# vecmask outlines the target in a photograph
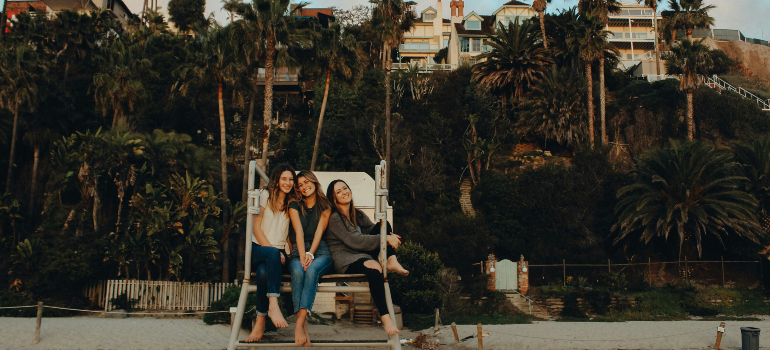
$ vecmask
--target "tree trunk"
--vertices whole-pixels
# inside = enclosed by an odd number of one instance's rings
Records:
[[[322,127],[325,111],[327,104],[330,82],[330,78],[331,68],[327,67],[325,88],[321,108],[318,125],[311,162],[310,171],[314,171],[318,153]]]
[[[544,11],[540,12],[539,11],[540,26],[543,38],[543,44],[545,49],[547,49],[548,48],[547,43],[547,38],[545,30],[545,24],[544,15]]]
[[[695,128],[693,112],[694,109],[693,104],[693,92],[686,92],[687,104],[687,120],[686,118],[687,126],[687,141],[694,141],[694,136]]]
[[[5,194],[9,194],[11,190],[13,169],[14,165],[15,147],[17,136],[18,123],[19,115],[19,105],[17,102],[14,106],[14,116],[12,130],[12,136],[10,148],[9,162],[6,183]]]
[[[600,76],[600,100],[601,136],[602,145],[606,146],[608,143],[608,136],[606,130],[606,107],[605,84],[605,77],[604,66],[605,60],[603,54],[599,61],[600,65],[599,78]]]
[[[657,6],[653,8],[654,13],[653,22],[653,23],[655,35],[654,36],[654,44],[656,59],[656,73],[657,75],[661,75],[660,68],[660,63],[659,40],[659,35],[657,17]]]
[[[387,188],[389,189],[391,168],[392,168],[391,159],[391,107],[390,78],[391,70],[390,47],[386,44],[384,44],[385,57],[384,55],[385,63],[385,84],[386,102],[385,107],[386,129],[386,181]]]
[[[253,119],[256,97],[256,93],[252,93],[250,97],[250,105],[246,129],[244,137],[245,141],[244,164],[244,173],[242,187],[242,202],[246,203],[248,199],[249,164],[251,157],[251,150],[250,152]],[[245,235],[251,234],[246,231],[246,225],[240,225],[239,229],[242,234],[241,239],[239,239],[238,248],[238,252],[245,252]],[[243,271],[244,267],[244,259],[237,259],[237,271]]]
[[[66,62],[65,64],[65,68],[62,81],[61,84],[61,89],[63,92],[66,88],[66,82],[68,78],[70,67],[69,62]]]
[[[34,148],[33,165],[31,181],[30,192],[29,205],[28,214],[28,218],[31,218],[33,214],[35,201],[35,196],[37,176],[38,168],[39,164],[40,146],[35,144]]]
[[[594,146],[594,119],[593,92],[592,71],[591,62],[586,63],[587,93],[588,101],[588,114],[589,144],[592,149]]]
[[[507,116],[507,94],[504,90],[501,97],[502,109],[502,114],[503,118],[506,118]]]
[[[118,122],[119,118],[119,110],[116,106],[113,116],[113,120],[112,122],[111,129],[114,129],[116,126]]]
[[[220,132],[220,146],[221,168],[222,191],[224,199],[228,199],[227,174],[227,168],[226,143],[225,120],[223,100],[223,84],[220,78],[218,85],[218,100],[219,110]],[[229,278],[229,259],[230,255],[229,248],[229,235],[223,240],[223,261],[222,282],[228,282]],[[223,224],[226,225],[229,221],[229,201],[226,201],[223,210]]]
[[[271,126],[272,118],[273,90],[274,76],[274,66],[276,45],[274,36],[270,36],[267,41],[267,48],[265,64],[265,94],[263,120],[264,124],[262,138],[262,156],[263,164],[267,164],[268,149]]]

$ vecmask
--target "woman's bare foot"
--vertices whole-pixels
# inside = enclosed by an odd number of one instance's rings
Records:
[[[277,328],[287,328],[289,327],[287,322],[283,316],[277,301],[277,297],[270,297],[270,302],[269,306],[268,315],[273,323]],[[264,330],[264,325],[263,328]]]
[[[304,330],[306,341],[303,345],[305,347],[310,347],[311,345],[311,343],[309,337],[308,327],[307,322],[305,322],[304,329]]]
[[[308,339],[306,335],[306,323],[303,321],[298,320],[295,326],[295,344],[298,346],[304,346],[308,341]]]
[[[252,331],[249,336],[245,341],[247,343],[257,342],[260,341],[263,335],[265,327],[265,316],[257,316],[256,323]]]
[[[406,276],[409,274],[409,271],[403,268],[403,267],[397,260],[396,256],[394,255],[388,258],[386,266],[389,272],[390,271],[395,272],[401,275]]]
[[[392,321],[389,315],[385,315],[381,316],[381,320],[383,324],[383,326],[388,335],[394,335],[400,332]]]

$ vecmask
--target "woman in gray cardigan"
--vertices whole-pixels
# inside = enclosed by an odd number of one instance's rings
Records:
[[[399,332],[389,315],[385,298],[384,282],[381,267],[377,260],[380,247],[380,236],[369,234],[378,225],[373,224],[366,214],[359,210],[355,209],[352,198],[352,192],[345,182],[341,180],[335,180],[330,183],[327,189],[327,196],[335,210],[330,216],[326,234],[326,240],[334,261],[335,268],[337,273],[352,274],[366,274],[372,299],[380,314],[384,329],[390,336]],[[401,266],[395,255],[395,250],[401,243],[400,237],[389,232],[387,239],[387,269],[405,276],[410,273]]]

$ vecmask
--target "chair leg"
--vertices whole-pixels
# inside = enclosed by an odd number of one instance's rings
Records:
[[[232,326],[230,339],[228,347],[228,350],[234,350],[238,342],[238,338],[240,331],[247,301],[249,283],[245,281],[242,284],[242,289],[240,295],[236,313]]]
[[[389,284],[386,279],[384,284],[386,296],[386,301],[389,315],[393,323],[397,326],[395,315]],[[401,350],[400,337],[398,333],[393,335],[389,335],[389,341],[391,350]]]

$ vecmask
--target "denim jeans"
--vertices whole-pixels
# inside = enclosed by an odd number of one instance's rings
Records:
[[[320,277],[327,274],[333,270],[333,261],[326,242],[322,240],[314,255],[315,259],[311,263],[307,270],[304,269],[298,256],[299,254],[295,243],[289,263],[289,269],[291,273],[292,297],[294,308],[294,313],[297,313],[300,309],[304,308],[311,312],[315,298]],[[307,252],[313,242],[306,242],[305,245]]]
[[[269,304],[268,297],[278,297],[279,295],[282,274],[281,253],[279,249],[274,247],[264,247],[252,242],[251,265],[256,274],[257,290],[257,304],[256,308],[258,317],[267,315]]]

